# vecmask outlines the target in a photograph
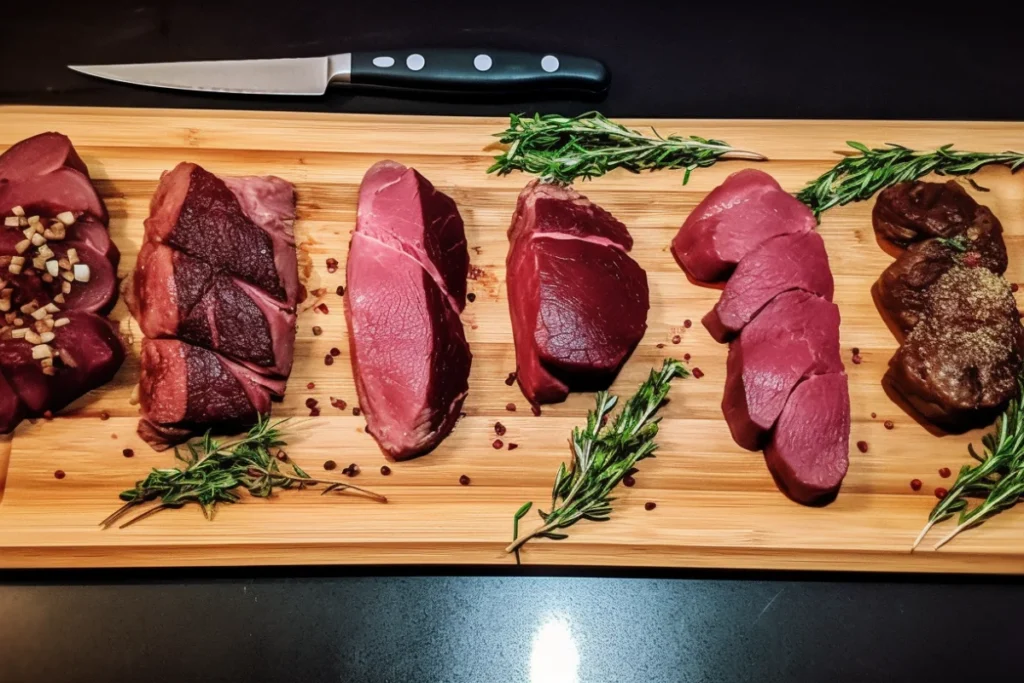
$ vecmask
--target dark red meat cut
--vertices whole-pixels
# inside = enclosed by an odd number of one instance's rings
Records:
[[[88,176],[88,171],[68,139],[58,133],[45,133],[18,143],[0,155],[0,218],[4,219],[0,232],[0,367],[0,431],[12,431],[21,419],[58,411],[87,392],[110,380],[124,361],[125,353],[115,325],[91,313],[108,311],[117,299],[116,270],[120,256],[106,229],[107,212]],[[7,225],[7,218],[15,218],[15,208],[19,207],[20,225]]]
[[[17,143],[0,155],[0,179],[5,179],[11,182],[19,182],[36,176],[45,175],[63,167],[68,167],[88,177],[88,171],[68,137],[57,132],[46,132],[28,138]]]
[[[143,415],[138,428],[138,434],[156,449],[165,448],[209,427],[221,429],[241,429],[255,422],[258,416],[270,414],[271,400],[284,394],[284,381],[262,376],[211,351],[176,340],[157,340],[143,339],[141,359],[140,400]]]
[[[803,504],[818,504],[828,502],[837,494],[849,465],[850,404],[847,376],[841,372],[812,376],[797,385],[789,397],[779,417],[770,442],[765,449],[765,459],[771,473],[782,490],[794,500]]]
[[[147,242],[140,252],[133,281],[133,294],[129,299],[130,308],[144,334],[151,338],[177,338],[221,353],[263,373],[287,376],[291,370],[296,332],[296,314],[280,307],[280,303],[261,290],[247,283],[216,272],[212,266],[166,246]]]
[[[898,183],[887,188],[879,194],[872,215],[874,228],[881,236],[897,244],[904,245],[924,239],[935,237],[951,238],[964,233],[970,225],[985,222],[997,221],[987,207],[979,206],[955,179],[943,183],[915,181]]]
[[[299,287],[294,238],[290,228],[294,213],[294,193],[291,185],[277,178],[238,178],[233,186],[256,184],[250,195],[242,190],[242,200],[223,180],[194,164],[183,162],[162,177],[151,203],[150,216],[145,220],[147,240],[166,244],[204,261],[220,271],[238,278],[262,289],[286,306],[291,307],[298,301]],[[250,214],[244,210],[243,201],[250,209]],[[284,207],[291,213],[279,214]]]
[[[346,271],[346,311],[352,361],[360,404],[369,431],[389,458],[404,459],[423,454],[437,446],[453,429],[468,391],[468,378],[472,358],[459,315],[465,305],[468,253],[462,220],[454,202],[413,169],[388,161],[375,164],[365,174],[360,190],[357,223],[350,247]]]
[[[837,305],[798,289],[779,295],[754,318],[731,344],[727,364],[727,376],[722,408],[734,440],[741,446],[750,450],[763,448],[774,425],[791,393],[800,381],[811,375],[843,372],[839,340],[840,315]]]
[[[808,231],[775,237],[760,244],[743,258],[728,281],[718,303],[701,321],[717,341],[724,342],[736,335],[765,305],[782,292],[795,289],[806,291],[831,301],[834,291],[834,284],[824,243],[816,232]]]
[[[8,432],[15,427],[21,417],[41,416],[45,411],[56,412],[86,393],[110,381],[124,361],[125,351],[115,325],[105,318],[88,313],[71,311],[61,314],[71,322],[54,330],[55,339],[50,344],[59,356],[54,362],[55,374],[49,376],[44,374],[40,362],[32,357],[32,345],[22,339],[0,338],[0,368],[8,384],[17,394],[20,403],[12,414],[7,412],[14,404],[0,381],[0,406],[7,406],[0,414],[0,427],[6,426]]]
[[[725,182],[707,195],[690,214],[672,242],[672,251],[680,265],[695,279],[702,282],[715,282],[727,279],[741,259],[763,241],[779,235],[806,232],[815,229],[816,221],[812,212],[803,204],[784,191],[770,175],[755,169],[746,169],[730,175]]]
[[[510,249],[506,259],[507,280],[517,363],[517,379],[525,396],[533,405],[563,401],[570,391],[608,386],[645,333],[649,299],[646,274],[627,253],[633,244],[625,225],[569,187],[533,182],[521,192],[509,232]]]

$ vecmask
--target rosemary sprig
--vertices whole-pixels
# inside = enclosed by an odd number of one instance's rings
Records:
[[[889,143],[884,147],[871,149],[859,142],[847,141],[847,145],[854,150],[828,171],[810,183],[795,196],[809,207],[817,217],[832,207],[868,199],[880,190],[899,182],[915,180],[931,173],[954,176],[971,175],[985,166],[995,164],[1008,166],[1013,173],[1024,166],[1024,153],[1009,151],[998,153],[965,152],[953,150],[950,144],[929,152],[916,151],[900,145]]]
[[[571,441],[574,458],[568,468],[563,461],[558,469],[553,487],[550,512],[538,511],[543,523],[522,537],[518,536],[518,521],[532,508],[532,503],[526,503],[515,512],[513,542],[504,550],[516,553],[530,538],[541,537],[558,540],[568,536],[556,530],[565,529],[582,519],[601,521],[609,519],[615,499],[610,497],[611,492],[641,459],[654,456],[659,420],[654,414],[666,399],[672,379],[689,377],[690,373],[681,362],[667,358],[659,371],[652,370],[648,378],[625,404],[621,412],[606,426],[606,420],[618,401],[617,397],[603,391],[597,393],[595,409],[589,412],[585,429],[574,428]]]
[[[227,444],[214,440],[208,431],[204,437],[175,448],[175,457],[184,467],[154,468],[145,479],[137,482],[134,488],[123,491],[119,497],[126,503],[100,523],[103,528],[108,528],[137,506],[159,500],[157,505],[121,524],[119,528],[124,528],[166,509],[183,507],[190,503],[198,504],[207,519],[212,521],[219,503],[236,503],[242,498],[235,490],[242,486],[254,497],[269,497],[277,489],[302,489],[320,484],[327,485],[321,495],[337,490],[351,490],[381,502],[387,502],[385,497],[345,482],[315,479],[288,459],[280,447],[286,445],[280,428],[286,419],[272,423],[262,416],[243,438]]]
[[[947,495],[935,505],[924,528],[914,542],[912,549],[918,546],[933,526],[959,513],[956,528],[935,545],[936,550],[967,529],[977,526],[993,516],[1015,505],[1024,495],[1024,409],[1019,396],[1024,387],[1024,376],[1018,380],[1018,398],[1013,399],[997,422],[995,430],[982,438],[983,452],[979,455],[970,444],[967,451],[979,464],[963,466]],[[975,507],[969,508],[970,498],[983,499]]]
[[[518,170],[537,175],[547,181],[570,183],[579,178],[587,179],[603,175],[616,168],[622,168],[632,172],[685,168],[683,183],[687,182],[693,169],[710,166],[722,159],[765,160],[764,156],[755,152],[735,149],[726,142],[694,136],[684,137],[677,135],[662,136],[652,128],[653,138],[612,121],[594,111],[571,118],[555,114],[528,116],[511,114],[509,129],[495,135],[509,148],[495,158],[495,162],[486,172],[504,175]]]

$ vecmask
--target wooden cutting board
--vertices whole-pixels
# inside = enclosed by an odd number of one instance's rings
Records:
[[[133,350],[114,382],[81,399],[51,422],[25,423],[0,446],[0,567],[172,566],[187,565],[434,563],[511,564],[502,549],[510,539],[513,512],[526,500],[546,507],[553,475],[567,451],[569,429],[582,422],[593,396],[579,394],[535,417],[516,387],[504,382],[515,363],[504,284],[505,232],[525,176],[489,177],[492,135],[506,127],[503,119],[0,107],[0,150],[39,131],[57,130],[71,136],[111,210],[110,230],[123,255],[120,276],[132,272],[149,202],[161,172],[186,159],[222,175],[275,174],[297,185],[297,233],[307,289],[326,288],[327,315],[313,311],[311,297],[299,318],[296,360],[286,399],[274,413],[297,418],[288,453],[310,472],[322,473],[325,460],[360,464],[358,483],[388,496],[386,506],[351,496],[296,492],[222,508],[211,524],[195,509],[165,512],[129,529],[101,531],[97,524],[118,505],[117,493],[154,468],[173,464],[170,453],[154,453],[136,435],[137,408],[129,400],[138,376],[139,329],[120,302],[114,312]],[[634,488],[620,488],[612,522],[577,524],[567,541],[533,541],[521,555],[527,564],[667,566],[974,572],[1024,572],[1024,509],[1010,511],[938,552],[908,550],[934,502],[933,490],[952,483],[936,472],[967,461],[966,444],[979,434],[940,438],[929,434],[887,398],[879,383],[896,344],[871,302],[870,286],[892,259],[875,243],[868,202],[829,211],[820,227],[833,267],[852,402],[851,466],[838,500],[822,509],[797,506],[778,492],[760,456],[734,446],[720,411],[726,347],[715,343],[698,323],[719,292],[689,284],[669,253],[669,243],[689,210],[727,175],[750,164],[731,162],[696,172],[685,187],[679,171],[636,176],[619,172],[581,185],[581,190],[628,225],[636,241],[633,256],[648,272],[652,301],[647,334],[612,388],[627,395],[662,358],[689,353],[704,378],[677,382],[665,410],[658,458],[643,463]],[[463,320],[474,357],[465,417],[437,451],[415,461],[391,464],[391,477],[378,473],[385,462],[359,416],[330,407],[331,396],[356,404],[339,286],[342,282],[360,177],[371,164],[386,157],[415,167],[457,201],[465,221],[475,275]],[[772,161],[759,165],[793,192],[833,164],[845,140],[931,148],[951,141],[964,149],[994,151],[1021,146],[1024,124],[990,123],[707,121],[633,121],[628,124],[716,138],[766,154]],[[976,176],[991,192],[970,191],[1002,220],[1010,253],[1009,280],[1024,280],[1024,178],[993,168]],[[493,448],[497,420],[508,428],[502,441],[519,444],[515,451]],[[322,416],[309,418],[305,400],[318,399]],[[323,363],[333,346],[341,351],[333,366]],[[343,264],[334,274],[327,273],[328,257]],[[909,487],[914,477],[925,482],[919,493]],[[856,346],[864,362],[849,362]]]

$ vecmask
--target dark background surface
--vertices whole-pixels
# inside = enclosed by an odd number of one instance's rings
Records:
[[[0,681],[154,681],[562,681],[531,669],[531,660],[556,647],[565,666],[576,649],[579,681],[938,681],[1021,675],[1017,660],[1024,610],[1024,583],[1011,579],[674,571],[654,574],[541,570],[349,569],[284,569],[265,570],[0,573]],[[250,99],[170,93],[108,84],[67,71],[64,64],[314,55],[378,47],[498,47],[573,52],[604,59],[613,72],[612,90],[600,109],[611,116],[992,119],[1019,119],[1024,108],[1024,80],[1013,22],[992,7],[964,5],[951,14],[915,2],[913,8],[818,3],[803,10],[772,3],[749,9],[741,3],[501,3],[485,0],[440,3],[402,1],[358,3],[287,0],[68,3],[42,0],[3,4],[0,46],[0,103],[171,107],[224,107],[382,113],[495,114],[537,109],[574,113],[594,107],[592,103],[536,102],[459,103],[392,99],[337,90],[324,99]]]

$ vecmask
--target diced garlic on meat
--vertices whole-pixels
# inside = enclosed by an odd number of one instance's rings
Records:
[[[19,242],[15,245],[15,250],[19,255],[25,253],[31,245],[30,239],[26,239]]]
[[[19,310],[25,314],[30,314],[37,310],[39,307],[36,301],[34,299],[27,303],[22,305]]]
[[[69,211],[65,211],[57,214],[56,219],[66,226],[72,226],[75,222],[75,218],[73,213]]]
[[[54,328],[59,328],[64,326],[70,323],[70,319],[66,317],[55,319],[53,324]]]
[[[46,259],[54,258],[55,255],[51,248],[45,244],[40,246],[38,250],[38,255]]]
[[[52,331],[43,332],[40,337],[45,345],[51,342],[55,339],[55,335]]]
[[[63,293],[59,293],[53,297],[53,301],[59,304],[64,304],[65,302],[65,298]],[[62,283],[65,284],[69,284],[67,283]]]
[[[22,271],[23,264],[20,264],[12,260],[8,267],[8,270],[11,274],[16,275],[20,274]]]
[[[51,314],[55,313],[60,312],[60,308],[52,302],[44,305],[44,310]]]
[[[9,227],[16,228],[20,226],[20,222],[17,216],[9,216],[5,218],[4,223],[5,227]]]
[[[23,328],[27,330],[25,337],[26,341],[35,345],[43,343],[39,334],[33,330],[29,328]]]
[[[11,213],[16,216],[21,217],[25,217],[25,212],[22,206],[15,206],[11,208]]]
[[[70,295],[72,288],[71,282],[67,281],[63,281],[61,286],[62,294],[65,295]],[[61,275],[65,275],[70,274],[65,272]]]
[[[53,353],[51,347],[46,344],[38,344],[34,346],[33,345],[32,354],[33,359],[40,360],[44,358],[52,358]]]
[[[29,331],[29,328],[22,327],[20,328],[14,328],[11,332],[11,336],[16,339],[21,339],[25,338]]]
[[[10,299],[0,299],[0,311],[5,313],[9,311],[11,307],[11,303]]]
[[[30,240],[36,233],[35,232],[34,228],[27,228],[21,232],[23,233],[23,234],[25,238]]]
[[[73,265],[74,280],[83,283],[89,282],[91,274],[88,264],[77,263]]]
[[[76,249],[72,247],[67,250],[67,258],[70,264],[74,265],[80,262]]]
[[[45,266],[47,273],[54,277],[59,276],[60,271],[58,263],[56,259],[50,259],[45,262]]]
[[[61,277],[69,283],[74,280],[74,276],[70,270],[65,270],[61,272]],[[67,293],[69,292],[64,292]]]
[[[32,318],[37,321],[45,318],[50,314],[46,308],[40,308],[31,313]]]
[[[37,232],[33,234],[30,241],[35,246],[40,247],[46,243],[46,239],[42,234]]]

